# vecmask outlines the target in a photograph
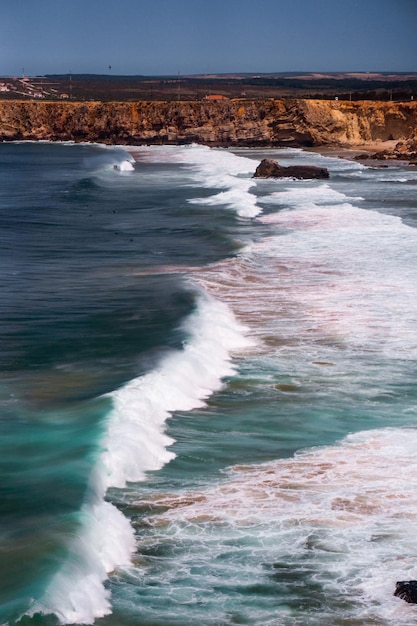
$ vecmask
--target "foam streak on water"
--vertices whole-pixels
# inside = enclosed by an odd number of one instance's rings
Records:
[[[187,492],[177,495],[166,494],[152,501],[152,506],[165,512],[148,517],[147,522],[153,529],[153,542],[173,542],[182,547],[176,554],[176,571],[190,580],[194,560],[188,549],[204,563],[205,582],[201,577],[196,584],[201,586],[201,597],[205,597],[214,579],[240,596],[241,611],[247,623],[256,624],[352,624],[416,624],[415,609],[393,597],[393,580],[416,579],[415,538],[417,530],[417,431],[413,429],[382,429],[350,435],[338,445],[307,450],[290,459],[252,466],[235,466],[230,469],[227,480],[202,492]],[[267,593],[276,599],[272,618],[269,606],[256,601],[256,594]],[[206,623],[219,623],[228,607],[220,604],[216,609],[221,612]],[[142,541],[145,550],[147,538]]]
[[[417,321],[415,287],[417,276],[417,264],[415,260],[416,231],[402,223],[400,218],[364,210],[353,205],[350,198],[324,184],[316,185],[310,183],[300,188],[283,189],[262,198],[262,204],[278,210],[258,218],[263,224],[271,225],[271,236],[247,248],[234,261],[217,263],[199,275],[202,282],[219,299],[226,300],[265,346],[270,351],[272,336],[281,341],[281,354],[304,352],[304,358],[312,361],[331,359],[335,349],[343,348],[346,355],[352,355],[373,352],[382,358],[417,359]],[[242,282],[248,288],[241,290]]]
[[[192,184],[207,189],[220,189],[219,193],[215,193],[207,197],[190,199],[190,204],[202,204],[215,207],[226,207],[235,211],[240,217],[247,218],[253,217],[260,213],[261,209],[257,204],[256,198],[251,192],[255,187],[255,183],[251,178],[257,164],[253,159],[234,155],[228,151],[219,149],[214,150],[204,146],[193,145],[184,147],[141,148],[139,152],[133,148],[131,150],[138,160],[143,158],[149,161],[169,161],[182,164],[186,172],[191,179],[188,184]]]

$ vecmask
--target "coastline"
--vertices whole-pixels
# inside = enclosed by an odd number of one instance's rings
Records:
[[[386,102],[364,101],[356,102],[312,100],[267,100],[253,101],[243,99],[237,101],[213,102],[48,102],[0,101],[0,141],[70,141],[134,146],[147,145],[180,145],[196,143],[213,147],[253,147],[258,148],[291,147],[329,151],[334,154],[342,154],[348,158],[375,154],[378,160],[417,160],[417,102]]]
[[[349,160],[357,162],[372,168],[379,169],[391,167],[399,167],[413,170],[417,170],[417,161],[411,161],[407,159],[397,157],[393,154],[392,158],[383,158],[385,159],[372,158],[374,154],[380,151],[385,153],[391,146],[398,142],[374,142],[350,147],[334,145],[304,146],[292,146],[300,149],[307,153],[320,154],[324,156]],[[138,144],[110,143],[103,141],[86,141],[43,139],[41,140],[31,139],[18,140],[0,141],[0,143],[33,143],[56,144],[81,145],[97,145],[106,148],[112,148],[117,147],[125,149],[131,156],[135,157],[135,152],[143,146],[158,145],[192,145],[183,142],[166,144],[150,144],[142,143]],[[255,150],[260,147],[266,149],[276,149],[288,147],[284,145],[267,145],[257,146],[252,144],[248,145],[230,146],[222,144],[211,144],[207,147],[229,149],[246,148],[252,148]],[[199,145],[208,145],[203,143],[193,142]]]
[[[372,142],[349,147],[332,145],[328,146],[324,145],[304,148],[306,152],[318,153],[324,156],[326,156],[351,160],[376,169],[385,168],[392,166],[405,167],[413,170],[417,170],[417,161],[398,157],[394,151],[397,141],[387,141],[385,142]],[[377,158],[378,153],[387,155],[391,152],[391,157]]]

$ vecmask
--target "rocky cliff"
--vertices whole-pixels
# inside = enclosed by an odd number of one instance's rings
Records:
[[[403,102],[289,100],[244,100],[213,102],[74,102],[0,101],[0,141],[35,140],[86,141],[129,145],[194,142],[219,146],[318,146],[329,145],[350,147],[364,146],[380,142],[411,142],[417,140],[417,101]]]

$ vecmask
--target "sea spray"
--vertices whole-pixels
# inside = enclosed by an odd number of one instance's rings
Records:
[[[160,469],[163,465],[174,457],[174,453],[166,448],[174,442],[164,432],[165,420],[175,411],[187,411],[204,406],[204,400],[221,387],[223,378],[235,374],[235,368],[231,361],[231,351],[250,345],[249,340],[243,334],[245,329],[237,323],[230,309],[224,304],[215,300],[200,290],[198,306],[194,315],[187,319],[186,327],[189,337],[181,351],[173,351],[166,356],[158,367],[144,376],[132,381],[113,394],[114,409],[109,421],[108,431],[104,444],[103,462],[107,472],[107,486],[122,487],[129,481],[143,480],[147,471]]]
[[[246,157],[238,156],[226,151],[212,149],[202,146],[192,146],[192,163],[191,167],[196,180],[201,186],[209,188],[220,188],[222,191],[209,197],[192,199],[190,203],[212,206],[224,206],[235,211],[241,218],[253,218],[262,211],[257,202],[256,194],[252,193],[256,186],[256,182],[251,178],[256,166],[256,161]],[[184,152],[184,157],[189,159],[190,155]]]
[[[200,188],[220,191],[209,196],[194,198],[187,200],[191,204],[218,207],[225,207],[236,212],[241,218],[252,218],[260,213],[261,209],[257,204],[257,198],[254,192],[257,182],[252,178],[257,162],[251,158],[239,156],[222,149],[213,149],[206,146],[192,144],[184,147],[165,146],[161,147],[154,146],[129,149],[138,161],[153,162],[177,163],[182,165],[184,171],[187,175],[186,185],[192,184]]]
[[[128,565],[135,545],[133,530],[127,518],[112,504],[104,500],[106,490],[104,484],[99,462],[91,479],[87,497],[78,517],[78,533],[71,540],[67,548],[67,555],[63,565],[53,578],[41,600],[34,603],[26,615],[45,614],[55,614],[62,624],[92,624],[96,618],[101,617],[111,612],[110,595],[104,584],[108,574],[116,568]]]
[[[245,335],[245,328],[238,324],[230,308],[208,296],[200,287],[196,311],[184,322],[188,337],[182,349],[168,353],[154,370],[143,376],[133,380],[112,394],[113,408],[108,418],[108,429],[102,444],[103,451],[90,482],[89,494],[81,511],[79,532],[68,547],[68,555],[62,568],[55,576],[41,601],[35,603],[27,615],[54,613],[62,624],[92,624],[95,619],[111,612],[110,595],[104,584],[108,574],[116,568],[128,565],[134,548],[134,534],[129,522],[115,506],[104,500],[108,487],[124,487],[126,482],[144,480],[147,471],[159,469],[176,456],[166,448],[174,441],[164,433],[165,422],[174,411],[202,407],[208,397],[222,386],[224,378],[235,373],[230,352],[252,345]]]

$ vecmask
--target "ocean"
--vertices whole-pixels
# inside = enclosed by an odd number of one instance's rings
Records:
[[[396,581],[417,579],[417,170],[398,163],[381,168],[300,149],[221,149],[198,146],[107,147],[89,144],[28,143],[0,144],[0,346],[0,553],[0,625],[49,626],[76,624],[106,626],[366,626],[417,625],[417,607],[393,596]],[[263,157],[275,158],[284,165],[309,164],[329,168],[329,180],[253,179],[255,168]]]

